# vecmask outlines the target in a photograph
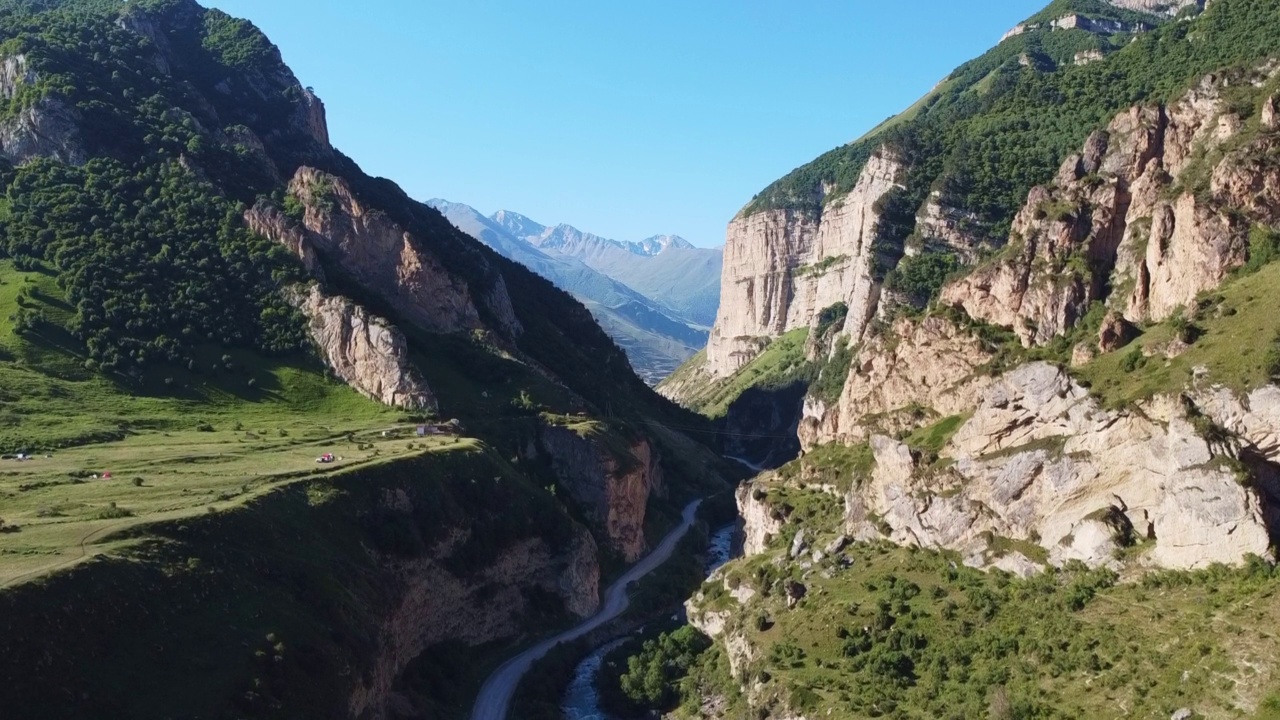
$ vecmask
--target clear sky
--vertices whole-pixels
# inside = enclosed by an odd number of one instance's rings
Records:
[[[304,85],[313,86],[326,103],[333,142],[372,174],[392,178],[419,200],[439,197],[472,205],[486,213],[509,208],[545,223],[567,222],[587,231],[627,241],[670,232],[705,246],[722,244],[726,224],[753,195],[775,179],[833,147],[850,141],[915,101],[959,64],[996,44],[1003,32],[1048,3],[1043,0],[530,0],[204,0],[234,15],[251,19],[272,38]]]

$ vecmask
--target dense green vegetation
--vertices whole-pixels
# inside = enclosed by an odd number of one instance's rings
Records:
[[[945,282],[962,267],[955,255],[947,252],[927,252],[905,258],[886,276],[885,287],[891,292],[901,293],[909,304],[915,307],[924,307],[936,299]]]
[[[1139,583],[1117,584],[1113,572],[1073,566],[1021,580],[999,572],[986,573],[960,566],[950,554],[882,545],[856,545],[846,551],[852,567],[805,577],[809,598],[787,611],[781,586],[800,579],[798,566],[774,567],[776,552],[732,564],[727,581],[762,589],[763,596],[737,611],[730,631],[743,632],[760,654],[738,678],[729,674],[722,643],[699,655],[687,675],[689,644],[655,643],[633,659],[638,669],[667,668],[672,671],[665,687],[683,702],[679,717],[697,717],[696,708],[709,697],[723,697],[730,714],[834,711],[842,717],[1031,718],[1099,717],[1120,712],[1164,718],[1185,707],[1208,717],[1266,706],[1273,684],[1249,669],[1271,661],[1280,639],[1257,623],[1276,614],[1280,579],[1270,564],[1258,559],[1238,571],[1219,567],[1197,573],[1156,573]],[[754,686],[751,711],[739,687]],[[653,698],[643,683],[635,689],[636,698]],[[709,595],[724,594],[718,584],[704,589]]]
[[[1091,131],[1104,125],[1119,111],[1136,103],[1169,100],[1206,73],[1261,59],[1274,51],[1280,20],[1267,0],[1220,0],[1192,22],[1170,22],[1149,33],[1105,38],[1082,31],[1033,31],[1006,40],[982,56],[957,68],[909,119],[877,131],[863,139],[830,152],[771,185],[742,211],[746,214],[780,206],[818,211],[823,183],[836,185],[835,198],[851,189],[871,152],[883,144],[909,165],[907,185],[913,209],[920,204],[931,189],[940,189],[947,204],[975,212],[995,241],[1004,239],[1011,219],[1032,186],[1049,180],[1063,158],[1078,148]],[[1135,15],[1097,2],[1059,2],[1046,11],[1046,18],[1072,10],[1132,22]],[[1104,61],[1077,66],[1072,61],[1077,52],[1100,49],[1114,52]],[[1041,59],[1025,67],[1019,60],[1025,55]]]
[[[194,365],[193,349],[205,343],[277,354],[301,350],[305,339],[302,321],[278,294],[280,284],[302,280],[301,268],[283,247],[252,235],[244,227],[235,206],[219,199],[212,189],[179,164],[148,165],[135,174],[112,160],[96,160],[79,169],[44,160],[22,166],[7,189],[8,217],[0,222],[3,250],[19,268],[50,267],[75,312],[68,329],[87,348],[91,364],[106,371],[139,373],[147,364]],[[41,322],[28,322],[26,332],[41,333]]]
[[[697,692],[695,687],[680,688],[680,681],[686,678],[701,654],[711,648],[711,641],[690,626],[683,626],[667,632],[656,633],[652,638],[639,638],[623,645],[606,657],[601,676],[600,688],[602,705],[613,714],[625,717],[636,717],[651,709],[667,712],[676,708],[682,695]]]
[[[1150,327],[1131,345],[1101,356],[1074,372],[1108,405],[1122,407],[1160,393],[1178,393],[1191,385],[1197,368],[1202,368],[1207,380],[1238,390],[1248,390],[1265,384],[1280,375],[1280,319],[1275,311],[1274,290],[1280,282],[1280,264],[1272,263],[1257,270],[1246,271],[1214,292],[1206,293],[1195,306],[1167,321]],[[1170,342],[1176,338],[1192,340],[1190,346],[1174,357],[1167,357]]]

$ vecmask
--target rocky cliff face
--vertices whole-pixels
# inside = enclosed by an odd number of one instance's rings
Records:
[[[832,406],[813,396],[807,398],[799,432],[801,443],[807,449],[830,442],[848,443],[865,441],[874,432],[893,433],[912,430],[931,418],[963,414],[975,405],[980,393],[992,381],[985,369],[994,357],[976,337],[950,320],[935,316],[918,320],[901,319],[891,328],[868,339],[850,368],[843,390],[837,402]]]
[[[745,484],[736,491],[735,496],[740,516],[743,520],[743,551],[745,556],[750,557],[764,552],[771,540],[778,536],[781,531],[786,519],[780,508],[774,507],[767,502],[767,494],[749,484]]]
[[[820,310],[843,301],[850,308],[845,332],[859,337],[876,310],[880,287],[876,277],[875,243],[881,210],[879,203],[889,192],[898,187],[903,167],[898,159],[882,151],[870,159],[852,193],[830,204],[816,218],[800,211],[772,210],[736,218],[729,226],[725,250],[720,308],[707,350],[707,369],[713,377],[727,377],[755,357],[766,340],[810,323]]]
[[[43,98],[19,110],[0,122],[0,156],[17,166],[43,156],[78,166],[89,159],[82,143],[78,124],[80,119],[75,110],[60,99]],[[0,99],[11,100],[26,88],[32,88],[39,80],[39,75],[30,68],[27,56],[21,53],[6,56],[0,62]]]
[[[310,243],[320,255],[390,302],[412,322],[431,332],[452,332],[480,327],[479,315],[469,287],[450,273],[424,243],[390,221],[384,214],[366,206],[355,197],[344,180],[315,169],[300,168],[288,190],[305,205],[303,223]]]
[[[318,285],[313,285],[305,290],[298,288],[289,293],[289,298],[308,320],[311,337],[319,353],[338,377],[362,394],[386,405],[407,410],[436,410],[437,404],[434,395],[412,366],[406,341],[400,330],[383,318],[371,314],[366,309],[346,298],[325,295]]]
[[[546,425],[540,434],[540,446],[549,458],[554,472],[571,496],[603,530],[613,548],[628,562],[638,560],[648,548],[644,532],[644,523],[650,495],[665,493],[662,469],[656,452],[647,440],[636,440],[624,451],[618,447],[611,448],[602,439],[597,440],[569,428]]]
[[[854,478],[846,500],[846,533],[862,541],[885,537],[896,543],[961,551],[972,565],[983,567],[1000,563],[1033,572],[1032,554],[1057,566],[1074,559],[1094,566],[1115,564],[1123,548],[1139,547],[1138,562],[1150,566],[1183,569],[1201,568],[1215,562],[1238,564],[1251,554],[1269,557],[1273,536],[1271,491],[1242,465],[1251,452],[1269,457],[1275,454],[1277,399],[1271,389],[1256,392],[1245,402],[1220,389],[1206,394],[1205,408],[1247,438],[1237,445],[1203,438],[1194,425],[1203,414],[1193,402],[1162,396],[1129,411],[1107,411],[1057,368],[1035,362],[1016,369],[987,385],[970,417],[945,446],[939,458],[924,458],[901,441],[875,433],[869,439],[876,467],[866,478]],[[780,533],[778,510],[756,505],[764,494],[745,489],[738,494],[750,540]],[[1003,539],[1039,549],[1012,560],[998,546]]]
[[[1155,14],[1175,15],[1186,8],[1194,6],[1202,8],[1208,4],[1209,0],[1105,0],[1110,4],[1117,7],[1130,10]]]
[[[1138,107],[1117,116],[1107,129],[1091,136],[1080,154],[1067,158],[1053,185],[1035,188],[1015,220],[1009,246],[1000,258],[943,289],[942,302],[962,308],[972,317],[1013,329],[1026,345],[1042,345],[1072,329],[1093,302],[1106,302],[1133,322],[1162,320],[1191,305],[1199,293],[1216,287],[1247,259],[1248,234],[1253,225],[1275,223],[1280,174],[1261,161],[1277,143],[1271,132],[1275,116],[1259,118],[1260,132],[1254,133],[1225,97],[1229,88],[1241,84],[1263,85],[1276,71],[1270,66],[1249,74],[1207,78],[1177,102],[1167,106]]]
[[[398,580],[399,592],[392,611],[383,617],[377,635],[376,663],[354,688],[349,704],[349,717],[390,717],[393,697],[407,665],[437,643],[456,640],[474,646],[520,635],[525,629],[521,621],[528,588],[535,588],[561,599],[568,610],[578,617],[589,617],[599,607],[599,567],[597,546],[589,533],[579,529],[566,552],[557,552],[540,539],[527,539],[506,550],[498,562],[462,578],[442,563],[467,541],[466,533],[458,532],[432,550],[430,558],[391,562],[385,569]],[[388,511],[413,513],[407,494],[388,492],[385,499]]]

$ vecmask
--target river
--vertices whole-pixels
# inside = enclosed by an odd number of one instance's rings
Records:
[[[573,678],[565,693],[562,709],[564,720],[618,720],[602,711],[596,685],[604,657],[625,642],[624,638],[601,647],[583,660],[575,670]],[[712,535],[709,542],[707,563],[705,570],[708,577],[732,558],[734,553],[737,527],[736,523],[719,529]]]
[[[653,551],[630,568],[606,590],[599,610],[596,615],[577,626],[540,642],[504,663],[483,684],[471,715],[472,720],[506,720],[511,702],[520,680],[532,665],[558,644],[575,640],[602,626],[623,614],[629,606],[628,587],[661,566],[675,551],[680,541],[696,520],[697,511],[702,501],[697,499],[683,510],[681,523],[665,537]]]

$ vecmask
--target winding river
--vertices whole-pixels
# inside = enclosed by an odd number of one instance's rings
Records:
[[[605,656],[625,642],[623,638],[600,648],[584,659],[576,669],[572,680],[566,691],[562,706],[563,717],[567,720],[617,720],[601,710],[596,683]],[[719,529],[711,536],[708,549],[708,557],[705,570],[708,577],[733,557],[737,527],[736,523]]]
[[[559,643],[575,640],[621,615],[629,607],[628,586],[654,571],[672,555],[680,541],[695,521],[697,510],[702,501],[698,500],[691,503],[684,509],[680,525],[668,534],[652,552],[633,566],[606,591],[601,607],[595,616],[575,627],[543,641],[512,658],[497,669],[483,685],[471,716],[472,720],[506,720],[511,701],[519,681],[532,665]]]

